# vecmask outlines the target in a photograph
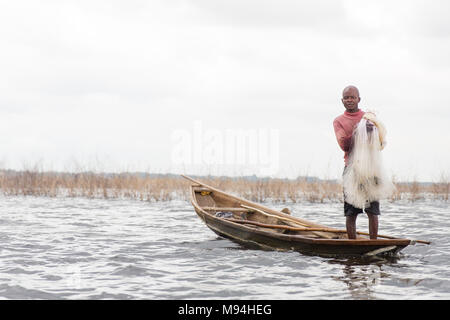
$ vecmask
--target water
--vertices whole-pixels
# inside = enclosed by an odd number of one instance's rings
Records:
[[[450,250],[448,236],[450,228],[449,203],[426,200],[412,204],[407,202],[382,203],[382,215],[380,219],[380,233],[434,241],[431,246],[419,245],[406,247],[395,259],[381,260],[367,260],[352,258],[327,258],[303,255],[297,252],[251,250],[233,242],[219,237],[206,227],[196,215],[188,202],[180,201],[153,203],[123,200],[108,200],[74,198],[0,197],[0,298],[5,299],[450,299]],[[294,204],[282,205],[268,203],[273,207],[280,209],[286,206],[297,216],[334,227],[345,228],[341,204]],[[357,222],[358,230],[367,231],[367,218],[361,215]]]

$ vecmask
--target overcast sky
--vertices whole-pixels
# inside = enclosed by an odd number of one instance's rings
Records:
[[[437,181],[450,170],[450,2],[446,0],[420,1],[409,0],[385,1],[214,0],[84,1],[0,1],[0,164],[2,168],[24,169],[35,165],[54,170],[75,170],[85,168],[108,171],[139,170],[195,174],[251,174],[290,177],[307,174],[327,178],[339,178],[343,168],[343,153],[337,145],[332,125],[333,119],[344,111],[340,98],[344,87],[350,84],[358,86],[362,99],[360,109],[375,111],[388,129],[388,146],[383,150],[386,168],[399,180]],[[249,137],[244,147],[251,151],[247,158],[238,158],[243,145],[233,144],[231,137]]]

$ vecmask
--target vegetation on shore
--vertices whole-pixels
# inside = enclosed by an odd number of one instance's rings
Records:
[[[38,170],[25,170],[21,171],[7,170],[0,170],[0,194],[16,196],[23,195],[28,196],[65,197],[79,197],[113,199],[134,199],[144,201],[165,201],[177,199],[188,200],[190,182],[180,176],[171,174],[128,173],[111,173],[81,172],[75,173],[53,172]],[[263,202],[267,200],[275,202],[308,202],[312,203],[333,202],[342,202],[342,187],[339,181],[333,180],[324,180],[308,177],[300,177],[296,179],[262,178],[250,177],[195,177],[210,185],[256,202]],[[388,201],[408,200],[412,202],[426,198],[449,201],[450,184],[448,179],[443,176],[438,182],[424,183],[416,182],[395,182],[397,190]]]

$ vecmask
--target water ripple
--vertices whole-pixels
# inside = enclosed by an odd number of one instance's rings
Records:
[[[404,202],[382,204],[382,214],[380,218],[380,233],[434,241],[431,246],[420,245],[407,247],[396,257],[389,259],[324,258],[291,252],[252,250],[216,235],[197,218],[190,204],[182,201],[152,203],[122,200],[22,197],[0,197],[0,298],[11,299],[446,299],[450,298],[450,281],[448,233],[450,222],[448,203],[424,200],[413,204]],[[341,204],[290,204],[293,215],[338,228],[345,228]],[[360,230],[367,229],[367,218],[361,216],[357,223]],[[268,204],[280,209],[279,204]]]

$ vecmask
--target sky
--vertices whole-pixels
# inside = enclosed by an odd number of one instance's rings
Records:
[[[385,167],[396,181],[439,181],[450,178],[450,4],[447,0],[350,1],[346,0],[218,0],[10,1],[0,0],[0,167],[6,169],[33,169],[65,171],[91,170],[116,172],[129,171],[225,175],[250,175],[293,178],[303,175],[334,179],[342,176],[343,154],[337,144],[331,122],[345,110],[340,100],[344,86],[354,85],[359,88],[361,98],[360,109],[374,111],[387,128],[387,146],[383,151]]]

